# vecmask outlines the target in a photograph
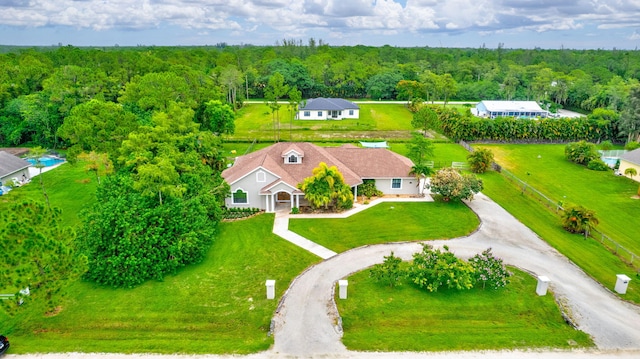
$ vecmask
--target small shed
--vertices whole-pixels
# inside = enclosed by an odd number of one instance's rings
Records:
[[[13,181],[20,183],[24,183],[29,181],[30,177],[28,169],[31,165],[29,162],[4,151],[0,151],[0,183],[5,186],[8,182]]]

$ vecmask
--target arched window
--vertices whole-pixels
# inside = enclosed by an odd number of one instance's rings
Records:
[[[237,189],[236,192],[232,192],[232,203],[235,204],[247,204],[248,202],[248,197],[247,192],[246,192],[241,189]]]
[[[296,163],[298,162],[298,158],[295,154],[291,154],[288,158],[288,163]]]

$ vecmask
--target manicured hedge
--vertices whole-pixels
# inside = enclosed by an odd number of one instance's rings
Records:
[[[446,136],[455,141],[463,140],[468,141],[506,141],[557,142],[581,140],[586,140],[592,142],[599,142],[605,140],[615,140],[616,130],[610,121],[606,121],[584,118],[553,118],[531,119],[519,119],[511,117],[499,117],[495,119],[478,118],[468,114],[462,114],[453,108],[433,107],[439,114],[440,131]]]

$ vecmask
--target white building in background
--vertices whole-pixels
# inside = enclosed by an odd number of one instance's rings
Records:
[[[305,104],[299,107],[297,119],[302,120],[331,120],[354,119],[359,119],[359,106],[352,102],[339,98],[316,98],[307,100]]]
[[[535,118],[544,118],[549,117],[549,112],[541,108],[537,102],[533,101],[488,101],[484,100],[477,104],[476,107],[471,109],[472,113],[473,114],[478,117],[492,118],[501,117]]]

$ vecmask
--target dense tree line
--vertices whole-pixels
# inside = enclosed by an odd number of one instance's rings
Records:
[[[76,106],[94,100],[121,105],[124,111],[135,115],[139,123],[148,122],[151,112],[166,108],[169,101],[176,101],[194,110],[196,122],[205,123],[207,103],[212,100],[227,103],[234,109],[241,107],[244,100],[268,98],[269,79],[278,72],[283,78],[283,85],[300,92],[303,99],[321,96],[332,97],[439,101],[492,99],[535,100],[549,103],[550,107],[568,107],[588,112],[600,108],[607,108],[617,112],[624,110],[630,92],[638,83],[640,76],[640,52],[627,50],[559,50],[487,48],[412,48],[352,46],[331,46],[312,40],[307,44],[295,41],[284,41],[275,46],[244,46],[184,47],[87,48],[65,47],[23,49],[5,47],[0,57],[0,143],[7,145],[34,143],[50,148],[69,145],[57,132]]]

